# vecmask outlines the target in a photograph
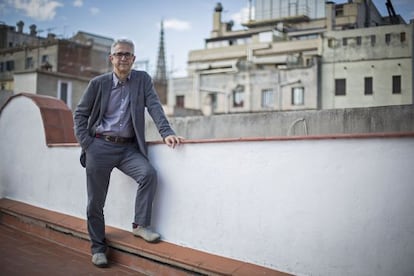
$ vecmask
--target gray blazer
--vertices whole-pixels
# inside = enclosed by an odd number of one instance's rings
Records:
[[[162,138],[175,134],[168,121],[155,90],[153,84],[151,77],[144,71],[140,71],[132,70],[130,77],[132,84],[130,91],[130,100],[132,121],[138,147],[141,153],[147,157],[147,146],[145,140],[145,107],[148,111],[151,116]],[[93,78],[89,83],[74,113],[74,125],[75,135],[84,152],[92,142],[96,133],[96,128],[101,122],[109,101],[112,84],[112,72]]]

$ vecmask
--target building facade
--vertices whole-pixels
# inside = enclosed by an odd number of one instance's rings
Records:
[[[188,77],[170,80],[168,104],[171,110],[178,108],[199,109],[206,115],[212,114],[296,110],[321,109],[409,104],[413,104],[412,70],[413,34],[413,23],[407,24],[397,15],[381,16],[374,4],[369,0],[355,0],[342,4],[337,4],[320,0],[305,1],[255,0],[254,5],[255,17],[251,10],[249,18],[244,24],[245,30],[232,30],[233,22],[222,22],[221,16],[223,8],[219,2],[214,9],[211,36],[205,40],[205,48],[191,51],[188,60]]]
[[[413,75],[412,45],[413,23],[410,24],[388,25],[378,27],[354,29],[341,31],[332,31],[326,32],[323,42],[324,61],[322,67],[323,86],[322,103],[321,107],[325,109],[380,106],[413,104]]]
[[[30,33],[24,33],[24,23],[19,21],[16,28],[12,26],[0,25],[0,39],[2,43],[0,49],[0,89],[3,94],[26,92],[52,96],[64,100],[71,109],[76,104],[87,85],[90,78],[111,70],[111,66],[108,57],[113,39],[108,38],[83,32],[79,32],[70,39],[60,39],[50,33],[45,37],[38,37],[35,24],[30,26]]]

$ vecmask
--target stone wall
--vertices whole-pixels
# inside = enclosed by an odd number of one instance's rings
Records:
[[[171,117],[170,120],[177,134],[189,139],[231,138],[248,137],[269,137],[303,135],[316,135],[356,133],[378,133],[401,132],[414,132],[414,110],[413,105],[403,105],[399,106],[322,110],[300,111],[270,112],[263,113],[243,114],[219,115],[203,117],[204,116],[186,117]],[[159,140],[160,137],[151,120],[147,120],[147,136],[148,140]]]

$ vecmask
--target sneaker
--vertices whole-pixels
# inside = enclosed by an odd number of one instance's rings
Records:
[[[96,266],[102,268],[106,267],[108,266],[108,262],[105,254],[103,253],[94,253],[92,257],[92,263]]]
[[[132,231],[134,235],[142,238],[148,242],[157,242],[160,238],[160,234],[157,233],[148,228],[138,226],[138,227],[135,228],[134,227]]]

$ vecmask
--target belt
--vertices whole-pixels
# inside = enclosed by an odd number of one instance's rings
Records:
[[[98,134],[94,135],[98,138],[103,139],[106,141],[121,144],[125,144],[132,143],[136,140],[135,139],[134,137],[127,137],[113,136]]]

